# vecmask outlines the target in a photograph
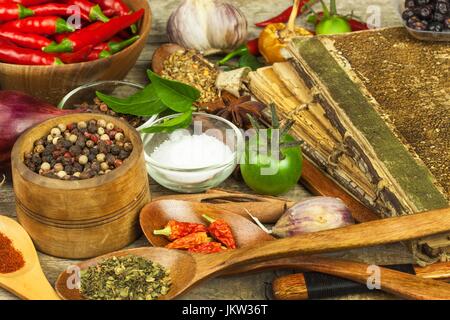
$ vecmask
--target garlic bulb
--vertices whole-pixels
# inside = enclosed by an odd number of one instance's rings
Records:
[[[272,233],[280,237],[288,237],[300,234],[320,231],[338,228],[353,224],[355,223],[353,218],[347,206],[339,198],[325,197],[314,197],[296,204],[288,210],[283,215],[272,229]]]
[[[205,53],[209,53],[221,51],[225,52],[230,51],[243,44],[247,38],[247,20],[241,11],[232,5],[218,0],[184,0],[171,15],[168,21],[167,27],[167,31],[170,41],[178,44],[186,48],[198,50]]]

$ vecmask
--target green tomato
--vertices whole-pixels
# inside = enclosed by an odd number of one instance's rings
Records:
[[[317,23],[316,30],[316,34],[321,35],[326,35],[344,33],[351,32],[352,30],[350,25],[347,20],[343,17],[337,16],[330,16],[332,17],[322,19],[318,25]]]
[[[242,175],[245,182],[251,189],[260,194],[277,195],[287,192],[297,184],[301,176],[303,160],[300,147],[293,147],[281,149],[282,158],[278,159],[269,155],[256,155],[256,163],[252,164],[249,163],[249,154],[247,149],[245,163],[240,165]],[[281,142],[285,142],[296,141],[293,137],[289,135],[285,135],[281,140]],[[263,169],[269,169],[276,173],[272,174],[264,174]]]

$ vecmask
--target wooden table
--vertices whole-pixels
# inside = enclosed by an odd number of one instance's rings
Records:
[[[293,272],[288,270],[263,272],[258,274],[237,276],[213,279],[206,282],[184,295],[181,299],[265,299],[270,291],[270,283],[274,277]],[[149,67],[152,53],[159,44],[166,41],[165,30],[167,18],[180,1],[176,0],[150,0],[153,13],[153,29],[148,43],[135,67],[127,76],[127,80],[140,83],[147,82],[145,70]],[[384,264],[411,263],[412,257],[400,243],[387,246],[342,252],[334,255],[346,259],[361,261],[372,264]],[[288,0],[270,1],[246,0],[228,0],[237,5],[246,15],[249,21],[250,32],[251,36],[258,36],[258,29],[253,27],[253,23],[264,19],[284,10],[292,2]],[[340,13],[348,13],[353,9],[356,16],[365,17],[368,6],[373,6],[368,10],[377,10],[377,5],[381,13],[381,21],[383,26],[399,24],[399,20],[390,0],[364,0],[358,1],[344,0],[338,1]],[[44,271],[50,282],[54,283],[58,274],[68,266],[77,261],[61,259],[38,253]],[[7,183],[0,191],[0,214],[15,218],[14,194],[12,190],[11,180],[9,176]],[[284,196],[296,201],[306,198],[310,195],[303,186],[299,185]],[[251,192],[244,183],[230,178],[219,187],[246,192]],[[380,293],[346,296],[339,299],[388,299],[393,297]],[[155,197],[174,193],[151,181],[152,196]],[[148,246],[148,241],[143,237],[129,247]],[[9,293],[0,289],[0,299],[16,299]]]

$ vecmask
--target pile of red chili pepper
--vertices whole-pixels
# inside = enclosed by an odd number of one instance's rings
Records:
[[[7,237],[0,232],[0,273],[11,273],[19,270],[24,267],[25,263],[22,253],[13,247],[12,241]]]
[[[165,247],[172,249],[181,249],[193,253],[202,253],[204,254],[220,252],[224,250],[236,248],[236,242],[230,227],[223,219],[215,219],[206,215],[201,216],[210,223],[207,227],[205,224],[182,222],[171,220],[168,222],[164,229],[158,230],[154,230],[154,235],[165,235],[171,242]]]
[[[52,65],[76,63],[106,58],[120,51],[134,43],[139,37],[136,33],[136,23],[143,17],[144,9],[134,12],[121,0],[0,0],[0,62],[27,65]]]

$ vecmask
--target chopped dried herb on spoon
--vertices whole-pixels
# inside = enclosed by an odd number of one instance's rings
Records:
[[[81,286],[80,291],[85,298],[93,300],[154,300],[163,295],[169,292],[171,285],[171,280],[169,275],[169,271],[159,264],[138,256],[128,255],[129,256],[117,257],[113,256],[104,260],[98,264],[81,271]]]

